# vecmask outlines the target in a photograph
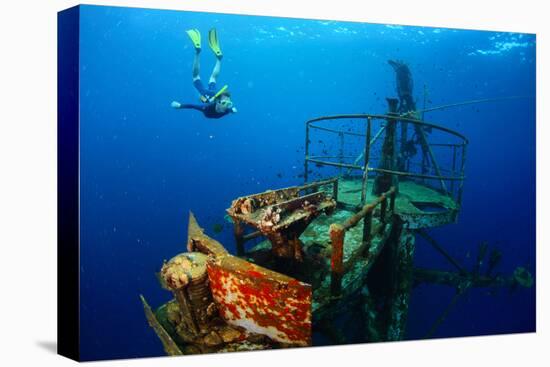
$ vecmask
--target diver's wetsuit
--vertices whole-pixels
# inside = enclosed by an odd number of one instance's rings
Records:
[[[221,113],[216,110],[216,102],[207,102],[203,104],[181,104],[181,108],[194,109],[203,112],[204,116],[208,118],[220,118],[231,112],[230,108],[225,112]],[[197,90],[201,95],[209,98],[214,96],[216,93],[216,83],[209,83],[207,88],[205,88],[201,80],[198,79],[192,82]]]

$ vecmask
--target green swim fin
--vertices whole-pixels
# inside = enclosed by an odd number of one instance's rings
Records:
[[[212,50],[216,56],[216,57],[220,58],[223,56],[220,47],[218,38],[217,33],[215,28],[213,28],[209,30],[208,38],[209,44],[209,45]]]
[[[201,48],[201,37],[200,33],[198,29],[190,29],[186,31],[186,32],[193,43],[194,46],[196,50],[200,50]]]

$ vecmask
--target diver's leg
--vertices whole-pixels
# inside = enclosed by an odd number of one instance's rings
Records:
[[[221,57],[218,57],[217,56],[215,65],[209,80],[209,85],[216,84],[216,81],[221,69]]]
[[[200,49],[196,49],[193,65],[192,74],[193,81],[199,80],[200,78]]]

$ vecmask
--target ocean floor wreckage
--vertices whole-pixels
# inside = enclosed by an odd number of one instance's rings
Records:
[[[465,178],[467,138],[457,132],[436,124],[425,122],[412,97],[412,78],[408,67],[400,61],[389,61],[396,73],[398,99],[388,99],[388,113],[380,115],[363,114],[320,117],[306,122],[304,185],[272,190],[236,198],[226,212],[233,221],[237,252],[235,257],[224,246],[204,233],[191,212],[188,227],[187,250],[163,264],[159,277],[163,287],[173,293],[174,298],[154,311],[141,295],[147,320],[162,342],[167,354],[172,355],[280,348],[284,347],[401,340],[405,338],[410,292],[415,285],[427,282],[452,287],[457,291],[449,306],[427,331],[426,337],[430,337],[460,297],[472,287],[532,287],[532,275],[520,266],[510,276],[493,275],[502,254],[482,243],[473,269],[468,270],[449,254],[428,232],[430,228],[456,223],[460,210]],[[443,271],[413,267],[416,236],[421,236],[448,260],[457,271]],[[326,178],[308,182],[314,171],[322,171]],[[244,247],[251,239],[257,239],[255,246]]]

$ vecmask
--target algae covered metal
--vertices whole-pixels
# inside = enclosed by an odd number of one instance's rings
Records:
[[[311,344],[311,304],[312,294],[310,285],[251,263],[230,254],[216,241],[204,234],[191,212],[188,233],[188,252],[177,255],[163,265],[160,274],[161,285],[174,294],[174,299],[153,312],[143,296],[141,296],[148,322],[161,340],[167,354],[172,355],[275,348],[285,346],[306,346]]]
[[[160,339],[166,352],[170,355],[339,344],[351,342],[373,342],[405,339],[411,291],[419,284],[430,283],[449,286],[457,290],[447,308],[426,327],[426,337],[433,335],[460,298],[474,287],[506,287],[513,290],[534,285],[528,269],[519,266],[510,276],[495,273],[503,254],[483,243],[471,270],[461,264],[429,233],[430,228],[455,224],[460,213],[465,180],[467,137],[440,124],[424,121],[411,96],[412,82],[399,78],[411,78],[404,62],[391,61],[397,74],[399,99],[388,98],[388,112],[384,114],[356,114],[319,117],[305,122],[304,184],[244,195],[232,201],[226,212],[232,222],[237,255],[229,254],[224,245],[206,235],[191,212],[189,216],[187,251],[164,263],[160,271],[160,282],[175,298],[153,311],[142,296],[147,320]],[[413,262],[417,237],[421,237],[447,260],[456,271],[416,268]],[[316,147],[322,140],[313,137],[319,133],[335,142],[336,154]],[[318,172],[328,167],[332,172],[328,177]],[[355,154],[345,154],[348,146],[356,148]],[[309,181],[315,173],[319,180]]]

